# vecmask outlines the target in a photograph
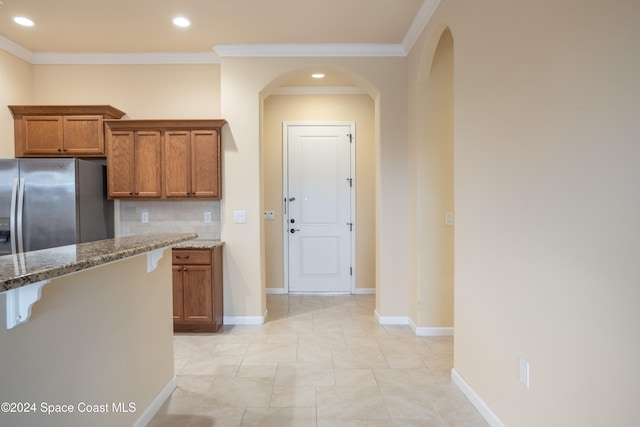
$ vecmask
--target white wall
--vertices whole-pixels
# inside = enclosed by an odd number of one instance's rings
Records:
[[[640,3],[634,0],[553,1],[495,0],[444,0],[409,58],[409,93],[417,92],[429,69],[437,41],[445,25],[451,28],[454,44],[455,285],[455,370],[507,426],[640,425],[636,404],[640,339],[635,327],[640,323],[640,294],[639,195],[640,123],[640,54]],[[530,389],[519,383],[519,358],[530,362]],[[427,110],[417,102],[411,106],[411,128],[418,126],[417,118]]]

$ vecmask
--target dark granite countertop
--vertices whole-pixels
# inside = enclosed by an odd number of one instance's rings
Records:
[[[180,249],[209,249],[220,246],[224,246],[224,242],[219,240],[196,239],[194,240],[190,240],[174,245],[173,244],[173,248]]]
[[[153,250],[176,245],[197,238],[197,233],[176,233],[172,234],[154,234],[136,235],[41,250],[12,255],[0,256],[0,292],[21,287],[25,285],[87,269],[111,262],[145,253]]]

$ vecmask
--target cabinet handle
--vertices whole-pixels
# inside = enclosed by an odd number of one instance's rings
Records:
[[[188,255],[177,255],[176,258],[181,259],[188,259],[191,257]]]

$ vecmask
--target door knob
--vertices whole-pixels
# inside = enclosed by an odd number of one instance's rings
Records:
[[[301,231],[298,229],[291,228],[290,230],[290,234],[291,232],[292,234],[298,231]]]

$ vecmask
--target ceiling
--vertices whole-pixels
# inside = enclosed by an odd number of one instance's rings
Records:
[[[433,9],[438,0],[179,0],[0,0],[0,37],[6,43],[14,43],[32,53],[157,53],[161,52],[182,53],[211,52],[216,45],[318,45],[351,44],[402,45],[420,13],[427,8]],[[34,27],[22,27],[14,23],[12,18],[19,15],[28,17],[36,23]],[[189,28],[177,28],[172,23],[172,18],[180,15],[192,20]]]

